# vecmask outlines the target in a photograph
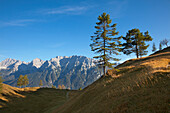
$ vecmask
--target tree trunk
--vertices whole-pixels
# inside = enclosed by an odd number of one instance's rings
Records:
[[[136,46],[136,54],[137,58],[139,58],[139,54],[137,44]]]
[[[106,68],[105,70],[106,66],[104,64],[103,69],[104,77],[106,73]]]
[[[106,60],[105,56],[106,54],[105,45],[106,41],[105,43],[105,37],[107,36],[102,37],[104,38],[104,64],[103,69],[104,75],[105,77],[106,72],[105,68],[106,68],[105,64],[106,66],[106,62],[105,58]],[[104,30],[105,31],[106,31],[106,27],[105,26],[106,26],[106,22],[104,22],[104,27],[103,26]]]

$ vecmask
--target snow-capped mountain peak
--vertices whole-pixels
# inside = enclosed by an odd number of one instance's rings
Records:
[[[38,58],[34,59],[33,61],[29,62],[28,63],[13,59],[7,59],[1,62],[0,63],[0,73],[2,73],[4,77],[3,78],[5,83],[10,84],[8,85],[16,86],[17,82],[16,84],[19,75],[28,75],[28,78],[33,81],[31,81],[28,86],[33,87],[38,86],[40,80],[43,80],[43,84],[48,87],[48,86],[55,85],[56,87],[63,84],[64,85],[68,88],[75,89],[77,89],[81,87],[85,87],[89,84],[98,79],[101,74],[100,73],[98,69],[94,64],[94,60],[90,58],[88,58],[84,56],[79,56],[76,55],[72,56],[68,56],[70,57],[64,56],[58,56],[49,60],[44,61]]]
[[[34,67],[35,66],[36,68],[40,68],[45,61],[42,60],[38,58],[34,59],[32,62]]]
[[[4,61],[0,62],[0,67],[6,67],[6,68],[11,65],[17,62],[17,60],[9,58],[5,59]]]

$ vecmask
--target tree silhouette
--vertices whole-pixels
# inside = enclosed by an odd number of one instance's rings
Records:
[[[167,48],[168,46],[168,42],[170,42],[166,39],[162,40],[161,43],[162,45],[166,45]]]
[[[155,52],[156,51],[156,47],[154,42],[152,48],[152,52]]]

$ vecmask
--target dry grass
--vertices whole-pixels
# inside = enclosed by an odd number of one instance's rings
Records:
[[[55,109],[67,101],[68,97],[66,96],[69,91],[71,95],[69,95],[69,97],[74,95],[74,91],[60,90],[52,88],[41,88],[37,87],[29,88],[18,88],[12,87],[8,85],[3,84],[3,92],[0,97],[0,104],[2,108],[0,109],[0,113],[44,113],[42,112],[48,113]]]
[[[8,97],[7,99],[5,95],[16,97],[26,98],[25,97],[25,96],[20,94],[20,93],[17,92],[27,91],[26,92],[32,91],[36,91],[40,88],[38,87],[33,87],[19,88],[10,86],[6,84],[2,84],[2,93],[0,95],[0,100],[4,101],[5,102],[9,102]],[[0,108],[2,108],[5,104],[2,102],[0,102]]]
[[[155,54],[148,57],[136,59],[129,60],[122,64],[116,68],[120,70],[119,72],[111,71],[107,73],[113,75],[102,78],[86,88],[78,95],[74,98],[72,98],[67,102],[55,110],[54,113],[167,113],[170,111],[169,107],[170,99],[170,70],[166,68],[170,60],[170,52],[159,52],[159,54]]]

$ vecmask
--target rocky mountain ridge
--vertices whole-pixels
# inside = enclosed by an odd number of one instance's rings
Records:
[[[62,57],[63,56],[58,56],[49,60],[44,61],[38,58],[37,58],[32,61],[27,63],[22,61],[9,58],[4,60],[5,61],[0,62],[0,73],[4,80],[4,83],[14,86],[16,86],[17,80],[20,74],[21,75],[27,75],[29,79],[29,85],[27,85],[31,87],[34,86],[34,87],[39,85],[39,81],[42,80],[43,82],[43,86],[45,87],[49,87],[53,85],[57,87],[59,85],[65,85],[67,89],[68,88],[73,89],[77,89],[81,87],[85,87],[90,84],[101,76],[101,74],[98,68],[94,65],[95,60],[84,56],[78,56],[74,55],[76,56],[69,56],[71,57],[66,56]]]

